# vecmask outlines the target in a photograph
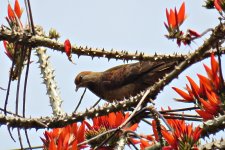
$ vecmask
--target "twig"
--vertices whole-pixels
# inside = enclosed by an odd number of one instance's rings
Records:
[[[141,120],[151,126],[152,126],[152,123],[147,120],[143,118]]]
[[[0,88],[0,89],[5,91],[7,90],[1,87]]]
[[[170,110],[166,110],[158,111],[161,113],[174,112],[184,111],[188,111],[192,110],[199,109],[199,107],[191,107],[187,108],[176,109]]]
[[[16,51],[14,51],[13,60],[12,58],[12,63],[11,67],[10,72],[8,83],[7,91],[5,100],[4,109],[4,114],[7,115],[6,110],[7,112],[7,107],[9,95],[11,84],[12,78],[13,70],[15,63]]]
[[[96,102],[93,106],[89,107],[92,108],[93,108],[99,104],[99,103],[102,99],[101,98],[97,101]]]
[[[155,111],[154,107],[149,107],[149,109],[148,109],[151,113],[153,117],[154,121],[155,119],[156,124],[156,128],[158,136],[159,139],[158,139],[162,149],[163,145],[164,147],[163,138],[162,140],[163,136],[161,130],[161,124],[159,118],[160,117],[161,117],[157,111]],[[170,126],[164,118],[161,119],[166,123],[166,124],[170,130],[171,132],[172,130]]]
[[[21,116],[16,114],[10,111],[6,111],[7,114],[13,115],[19,117],[23,117]],[[4,111],[4,109],[2,108],[0,108],[1,111]]]
[[[186,114],[180,113],[162,113],[164,117],[168,115],[171,116],[177,116],[188,117],[199,118],[203,118],[197,115]]]
[[[8,83],[7,91],[5,100],[4,109],[4,114],[7,115],[7,107],[9,95],[11,84],[12,78],[13,70],[15,63],[16,51],[14,51],[13,60],[12,58],[12,63],[11,67],[10,72]],[[9,126],[7,126],[9,134],[12,140],[15,142],[15,140],[10,130]]]
[[[15,112],[17,116],[18,114],[19,100],[20,86],[21,76],[22,70],[22,66],[24,62],[23,62],[25,55],[26,51],[25,53],[25,46],[23,45],[21,49],[17,49],[20,50],[20,56],[17,56],[21,58],[17,58],[21,60],[19,60],[18,73],[18,79],[17,83],[16,96],[16,107]],[[15,52],[16,50],[18,46],[19,45],[15,44]]]
[[[133,147],[135,150],[139,150],[133,142],[128,138],[128,143],[130,143]]]
[[[170,125],[169,125],[167,121],[162,114],[157,111],[154,107],[149,107],[150,112],[152,112],[153,116],[154,119],[154,114],[155,114],[160,118],[161,118],[166,125],[169,129],[170,131],[174,131],[173,130]]]
[[[103,135],[108,134],[117,130],[118,129],[113,129],[109,130],[94,137],[88,140],[82,142],[77,145],[78,146],[80,146],[91,142],[101,137],[101,136],[105,136]]]
[[[23,100],[23,117],[25,117],[26,99],[26,96],[27,84],[29,72],[29,67],[31,56],[31,52],[32,48],[30,46],[28,49],[28,56],[27,65],[25,77],[24,87]],[[33,20],[31,7],[30,2],[29,0],[25,0],[25,4],[27,13],[27,16],[29,24],[30,32],[33,35],[37,34],[35,32],[35,30]],[[30,149],[31,149],[31,146],[27,131],[27,129],[25,129],[25,134],[27,141],[28,144]]]
[[[124,133],[124,135],[125,133],[127,137],[132,137],[130,136],[141,139],[141,138],[142,137],[135,132],[130,130],[125,130]]]
[[[23,150],[23,146],[22,139],[21,135],[20,130],[21,129],[17,128],[18,137],[21,149]]]
[[[27,86],[29,71],[30,62],[31,56],[31,52],[32,48],[27,48],[29,49],[28,52],[28,57],[26,70],[25,77],[24,85],[23,96],[23,117],[25,117],[26,107],[26,96]],[[28,145],[31,150],[31,146],[27,131],[27,129],[25,129],[25,134]]]
[[[28,135],[27,129],[26,128],[24,132],[25,132],[26,139],[30,150],[32,150],[32,148]]]
[[[33,20],[31,8],[30,1],[28,0],[23,0],[25,1],[25,5],[28,19],[30,30],[31,34],[34,35],[35,35],[35,30]]]
[[[194,121],[201,121],[199,122],[203,121],[203,119],[199,117],[187,117],[180,115],[175,115],[169,116],[165,115],[164,118],[169,119],[177,119],[181,120]],[[153,116],[150,114],[145,117],[149,118],[152,118]]]
[[[83,93],[82,96],[81,96],[79,101],[73,113],[77,113],[76,112],[78,109],[81,103],[86,92],[86,88],[85,88]]]
[[[28,54],[28,58],[26,70],[25,75],[24,87],[23,92],[23,117],[25,117],[26,103],[26,96],[27,86],[29,71],[30,62],[31,56],[31,48],[29,48]]]
[[[24,46],[22,46],[22,49],[17,49],[20,50],[20,58],[17,59],[20,59],[20,63],[17,65],[19,65],[18,68],[18,79],[17,83],[16,96],[16,104],[15,108],[16,106],[15,111],[16,115],[18,115],[19,101],[20,85],[21,78],[21,74],[23,62],[24,56],[25,58],[25,53]],[[20,130],[21,129],[17,128],[18,137],[21,149],[23,149],[23,144]],[[15,52],[17,48],[16,49],[17,45],[16,43],[15,46]]]
[[[204,120],[200,118],[183,117],[175,116],[164,116],[164,118],[169,119],[177,119],[181,120],[194,121],[198,121],[202,122]]]
[[[16,142],[16,141],[13,136],[12,134],[9,126],[7,126],[7,129],[10,136],[13,141]]]

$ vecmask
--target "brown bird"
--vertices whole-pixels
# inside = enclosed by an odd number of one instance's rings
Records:
[[[116,100],[121,100],[125,98],[129,98],[130,96],[134,96],[140,92],[151,86],[166,74],[173,70],[175,66],[178,62],[176,61],[170,62],[166,62],[161,60],[161,61],[152,62],[150,61],[144,61],[130,64],[120,65],[107,70],[103,72],[97,72],[85,71],[78,74],[75,79],[76,89],[77,91],[81,87],[87,88],[96,95],[105,100],[109,102]]]

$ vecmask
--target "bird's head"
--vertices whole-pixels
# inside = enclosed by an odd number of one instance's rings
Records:
[[[76,77],[74,83],[75,81],[76,87],[76,91],[81,87],[89,88],[91,85],[91,84],[95,83],[98,78],[98,74],[97,72],[86,71],[79,73]]]

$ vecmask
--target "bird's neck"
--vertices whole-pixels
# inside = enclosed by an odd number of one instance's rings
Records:
[[[95,83],[96,84],[90,84],[88,87],[89,90],[96,95],[97,95],[101,98],[103,98],[101,94],[101,87]]]

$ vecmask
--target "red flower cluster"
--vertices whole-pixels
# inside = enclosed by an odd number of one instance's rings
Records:
[[[116,113],[112,112],[107,116],[103,116],[94,118],[93,121],[93,125],[91,125],[87,122],[85,122],[88,129],[87,129],[85,134],[87,139],[90,139],[94,137],[111,129],[114,129],[118,127],[129,117],[129,113],[127,113],[126,112],[125,117],[122,112],[118,112]],[[111,149],[115,146],[117,141],[118,141],[119,137],[121,134],[119,133],[111,139],[109,143],[102,146],[101,148],[104,148]],[[92,147],[98,146],[101,142],[108,138],[111,134],[106,134],[100,138],[97,139],[90,143],[89,143],[91,146]],[[138,126],[138,124],[137,123],[129,127],[124,128],[124,130],[128,130],[135,131]]]
[[[211,70],[207,65],[203,65],[207,73],[208,77],[203,76],[199,74],[198,75],[200,82],[200,86],[197,85],[191,78],[187,76],[188,82],[189,80],[190,86],[186,84],[186,89],[188,93],[184,92],[185,91],[178,89],[180,88],[173,87],[173,88],[183,99],[177,101],[186,102],[192,102],[198,105],[200,109],[195,111],[205,120],[207,120],[211,119],[216,116],[222,111],[220,106],[222,102],[221,101],[220,97],[222,93],[221,92],[222,84],[220,75],[219,70],[219,65],[215,58],[213,54],[211,56]]]
[[[86,145],[78,146],[76,145],[82,142],[86,139],[90,139],[98,135],[111,129],[114,129],[118,127],[129,117],[129,113],[125,113],[125,117],[122,112],[118,112],[116,113],[111,113],[107,116],[104,116],[93,118],[93,125],[89,124],[86,120],[79,126],[75,123],[71,125],[69,125],[63,128],[56,128],[51,131],[45,131],[44,135],[45,137],[46,138],[41,138],[44,144],[44,149],[47,150],[72,150],[81,149],[87,147]],[[118,140],[121,133],[119,133],[115,135],[115,136],[109,143],[102,146],[98,149],[106,149],[108,150],[113,148]],[[98,138],[88,144],[92,147],[98,146],[99,144],[110,136],[110,134],[105,134],[105,135]],[[139,124],[135,124],[131,126],[124,128],[124,130],[128,130],[135,131]],[[134,142],[136,142],[137,141],[130,139]],[[86,125],[87,129],[85,131],[85,127]]]
[[[166,15],[168,24],[167,25],[164,21],[164,24],[167,29],[169,33],[179,32],[179,28],[182,24],[186,18],[185,11],[185,3],[183,2],[180,8],[178,14],[176,8],[173,10],[174,9],[170,9],[170,13],[167,8],[166,10]]]
[[[18,0],[15,0],[14,8],[13,10],[10,4],[8,4],[8,17],[7,15],[6,19],[8,22],[12,30],[16,29],[16,30],[20,28],[18,27],[22,27],[22,24],[20,20],[21,17],[23,12],[23,9],[21,8],[19,3]],[[13,43],[9,43],[8,41],[3,41],[3,42],[5,49],[5,54],[12,60],[14,52],[15,46]],[[18,46],[17,49],[19,48]]]
[[[20,21],[21,15],[22,17],[23,10],[22,10],[18,1],[19,0],[15,0],[14,8],[13,10],[10,4],[8,4],[8,17],[7,15],[6,19],[8,22],[11,28],[13,29],[18,26],[22,26],[21,22]],[[14,50],[14,44],[10,43],[7,41],[3,41],[3,42],[5,49],[5,53],[12,61]]]
[[[8,16],[11,21],[16,20],[16,16],[19,20],[21,18],[23,10],[22,10],[18,1],[19,0],[15,0],[14,9],[14,11],[12,8],[10,4],[8,4]]]
[[[77,150],[83,148],[85,148],[85,146],[78,147],[77,144],[84,141],[85,124],[83,122],[79,127],[76,122],[74,124],[66,126],[67,127],[61,128],[55,128],[51,131],[45,131],[44,136],[45,136],[45,140],[44,138],[41,138],[44,144],[44,150]]]
[[[19,0],[15,0],[14,8],[13,10],[10,4],[8,4],[8,17],[7,15],[6,19],[8,22],[11,28],[15,28],[17,26],[22,26],[22,24],[20,20],[21,17],[23,12],[23,9],[21,9],[20,5],[18,1]]]
[[[29,63],[31,62],[27,62],[28,56],[28,48],[21,45],[16,42],[3,41],[3,42],[5,49],[5,54],[11,59],[9,60],[14,60],[14,66],[10,72],[10,74],[12,78],[12,80],[17,80],[18,78],[21,74],[25,64]],[[22,13],[23,13],[23,9],[21,8],[18,0],[15,0],[14,6],[14,10],[10,4],[8,4],[8,15],[6,18],[12,32],[21,32],[27,29],[24,29],[20,19],[21,19]]]
[[[167,146],[165,146],[161,149],[164,150],[169,150],[188,149],[197,149],[197,144],[201,134],[202,129],[198,126],[199,127],[194,128],[192,124],[186,124],[184,120],[171,119],[167,119],[168,124],[171,126],[172,130],[173,131],[169,131],[163,126],[161,126],[161,130],[163,137],[166,141],[167,142]],[[141,143],[140,146],[142,150],[143,150],[148,147],[153,145],[155,142],[154,140],[148,140],[154,142],[150,143],[149,142],[145,140],[141,140],[140,143]],[[152,125],[155,138],[156,141],[160,141],[159,140],[158,134],[156,128],[156,123],[154,119],[152,122]]]
[[[193,128],[193,124],[186,124],[184,120],[171,119],[167,119],[168,124],[170,125],[173,130],[174,131],[169,131],[164,128],[162,128],[162,134],[165,139],[169,145],[163,148],[169,150],[188,149],[192,149],[195,148],[196,150],[197,143],[200,137],[202,129],[199,126],[195,128]],[[155,126],[154,128],[156,128]]]
[[[172,9],[171,8],[169,12],[167,8],[166,11],[167,23],[164,22],[164,24],[169,34],[165,36],[169,39],[176,39],[177,41],[178,46],[180,46],[182,42],[184,45],[189,44],[190,44],[192,40],[201,36],[201,35],[197,33],[197,32],[190,29],[188,29],[186,34],[183,33],[179,28],[182,24],[186,18],[185,11],[185,3],[183,2],[179,10],[179,12],[177,12],[176,7],[174,10]]]

